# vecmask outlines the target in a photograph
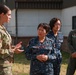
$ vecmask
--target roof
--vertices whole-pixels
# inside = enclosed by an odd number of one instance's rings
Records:
[[[62,9],[63,0],[15,0],[17,6],[16,7],[16,8],[23,9]]]
[[[24,2],[22,1],[27,2],[59,2],[64,0],[14,0],[18,2]]]

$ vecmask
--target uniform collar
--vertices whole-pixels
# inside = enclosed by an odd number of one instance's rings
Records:
[[[37,35],[36,41],[39,42],[39,37]],[[45,37],[45,38],[44,42],[45,41],[49,39],[46,35]]]
[[[2,25],[0,25],[0,29],[2,30],[6,30],[6,28]]]
[[[54,35],[53,31],[51,31],[46,35],[50,36],[49,35],[55,36]]]

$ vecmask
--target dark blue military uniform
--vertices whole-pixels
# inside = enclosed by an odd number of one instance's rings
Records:
[[[57,57],[56,61],[53,63],[54,71],[54,75],[59,75],[60,71],[60,64],[62,60],[62,55],[60,51],[61,45],[61,44],[63,41],[63,36],[61,32],[58,32],[58,35],[56,36],[55,37],[53,31],[50,31],[47,36],[48,38],[52,39],[52,40],[54,43],[54,51]]]
[[[45,41],[42,43],[40,43],[38,37],[31,39],[28,46],[27,47],[25,51],[26,58],[31,60],[30,71],[30,75],[54,75],[53,68],[53,63],[56,59],[56,56],[53,51],[52,41],[48,38],[46,37]],[[36,56],[41,54],[44,54],[48,56],[48,60],[44,62],[42,62],[38,60],[37,60]]]

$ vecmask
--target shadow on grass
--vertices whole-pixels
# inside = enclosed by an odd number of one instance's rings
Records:
[[[14,57],[14,62],[17,63],[29,65],[30,61],[25,58],[25,54],[23,53],[19,53],[21,54],[15,54]],[[62,51],[62,64],[67,64],[68,62],[69,56],[70,54],[66,52]]]
[[[29,65],[30,61],[25,58],[25,56],[24,51],[23,53],[17,54],[14,55],[14,63],[17,63]]]
[[[62,64],[68,64],[68,62],[70,55],[68,52],[62,51]]]
[[[15,54],[14,57],[14,63],[17,63],[25,65],[29,65],[30,63],[30,61],[25,58],[25,54],[23,53],[19,53],[21,54]],[[69,53],[62,51],[62,58],[63,56],[62,60],[62,64],[65,64],[63,65],[68,64],[69,54]],[[29,73],[20,72],[20,74],[18,70],[18,72],[16,71],[14,71],[14,75],[29,75]],[[27,69],[28,69],[28,68],[27,67]]]

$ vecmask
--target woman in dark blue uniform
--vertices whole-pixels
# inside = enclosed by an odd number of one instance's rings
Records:
[[[38,36],[30,40],[25,52],[26,58],[30,60],[31,60],[30,71],[30,75],[54,75],[53,68],[53,62],[55,61],[56,57],[53,51],[54,51],[53,48],[52,44],[53,46],[52,40],[46,37],[46,35],[49,31],[49,27],[50,28],[48,24],[44,23],[40,23],[37,28]]]
[[[62,55],[60,50],[61,46],[61,44],[63,41],[63,36],[61,32],[59,31],[61,27],[61,23],[60,19],[56,18],[52,18],[54,19],[51,19],[50,23],[49,23],[51,30],[47,35],[48,38],[52,39],[52,40],[54,43],[54,51],[56,55],[56,59],[57,58],[55,62],[53,64],[54,75],[59,75],[60,73],[60,68],[62,59]]]

